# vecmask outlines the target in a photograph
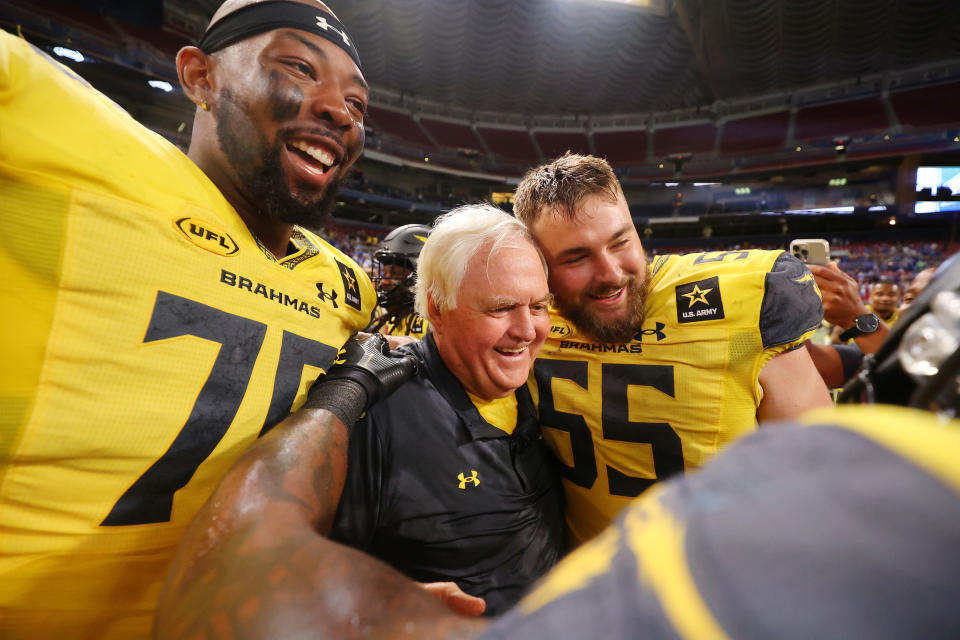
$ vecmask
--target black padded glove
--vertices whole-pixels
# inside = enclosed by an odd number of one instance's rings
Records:
[[[353,338],[345,344],[332,368],[313,385],[306,405],[311,408],[322,408],[333,412],[348,427],[367,409],[381,399],[387,396],[417,372],[418,361],[414,356],[390,351],[386,340],[381,334],[374,334],[360,339]]]

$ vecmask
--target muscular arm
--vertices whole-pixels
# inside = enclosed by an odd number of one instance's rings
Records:
[[[242,456],[192,522],[181,543],[159,603],[154,631],[157,638],[403,637],[468,637],[482,628],[482,622],[454,616],[443,603],[388,566],[360,552],[334,543],[322,535],[329,531],[343,485],[346,465],[347,431],[339,419],[324,409],[305,408],[281,423]]]
[[[759,382],[765,394],[757,410],[757,419],[761,422],[795,417],[809,409],[820,407],[832,406],[832,401],[826,385],[815,367],[807,349],[800,348],[778,354],[764,366],[759,375]]]
[[[153,634],[158,638],[243,638],[462,637],[481,628],[482,622],[455,617],[442,602],[394,570],[364,553],[331,542],[326,536],[331,528],[345,480],[348,438],[346,424],[353,424],[366,405],[389,393],[411,375],[416,363],[408,357],[392,358],[382,352],[380,337],[345,345],[343,360],[312,389],[306,405],[276,426],[240,457],[185,531],[158,604]]]

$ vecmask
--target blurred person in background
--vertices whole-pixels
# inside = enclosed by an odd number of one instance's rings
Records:
[[[927,287],[934,275],[937,269],[936,267],[928,267],[916,274],[904,291],[901,304],[897,311],[901,316],[904,312],[922,291]]]
[[[817,368],[827,385],[832,388],[842,387],[860,368],[865,355],[875,353],[888,337],[891,327],[886,321],[879,318],[860,298],[856,279],[841,271],[835,262],[827,266],[809,265],[822,294],[825,321],[841,329],[847,326],[846,337],[827,345],[819,345],[808,342],[807,347]],[[889,313],[889,303],[894,297],[890,283],[883,283],[876,301],[888,317],[896,321],[929,283],[936,269],[932,267],[922,270],[911,282],[903,295],[903,302],[894,313]],[[872,288],[877,290],[879,283]]]
[[[377,317],[367,330],[394,336],[407,336],[419,339],[426,334],[429,324],[414,308],[414,291],[418,257],[431,230],[425,225],[411,224],[396,228],[386,236],[374,253],[377,271],[374,281],[378,297]]]
[[[852,316],[848,314],[836,318],[838,322],[827,321],[834,325],[831,331],[831,342],[836,343],[852,342],[857,336],[876,331],[873,320],[862,316],[874,316],[887,327],[891,327],[897,320],[899,316],[898,308],[900,304],[901,293],[899,285],[888,278],[882,278],[870,285],[869,304],[864,305],[861,300],[856,307],[857,315]],[[882,334],[876,344],[881,343],[886,334]],[[821,277],[827,277],[825,273],[821,271]]]

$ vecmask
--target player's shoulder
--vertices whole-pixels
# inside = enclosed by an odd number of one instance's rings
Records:
[[[774,268],[782,255],[787,255],[783,250],[750,250],[744,249],[706,252],[677,255],[664,255],[656,257],[651,266],[651,277],[655,279],[688,278],[693,276],[710,275],[755,273],[764,273]]]
[[[764,276],[764,291],[760,312],[759,325],[764,348],[798,344],[803,340],[808,339],[814,330],[821,325],[823,317],[823,308],[821,295],[813,276],[805,265],[787,252],[781,252]]]
[[[324,239],[318,234],[299,226],[294,228],[291,240],[301,248],[301,253],[293,258],[295,262],[294,268],[311,270],[318,283],[322,296],[331,298],[337,308],[356,315],[360,328],[369,325],[376,308],[376,292],[369,276],[356,260]]]
[[[698,322],[723,319],[727,324],[734,323],[759,327],[764,348],[793,347],[806,339],[822,320],[822,302],[813,277],[806,266],[787,252],[780,250],[734,250],[677,255],[657,256],[651,266],[650,307],[676,305],[679,322]]]

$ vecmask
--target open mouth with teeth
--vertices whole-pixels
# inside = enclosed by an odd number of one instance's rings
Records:
[[[527,345],[522,347],[514,348],[499,347],[495,347],[494,350],[498,353],[504,356],[509,357],[517,357],[522,356],[528,349]]]
[[[306,173],[316,175],[323,175],[330,171],[337,163],[336,157],[327,150],[319,146],[311,144],[303,140],[295,140],[287,144],[287,148],[297,161],[298,167]]]
[[[622,287],[611,291],[609,290],[599,293],[591,294],[589,297],[601,303],[613,303],[619,300],[626,289]]]

